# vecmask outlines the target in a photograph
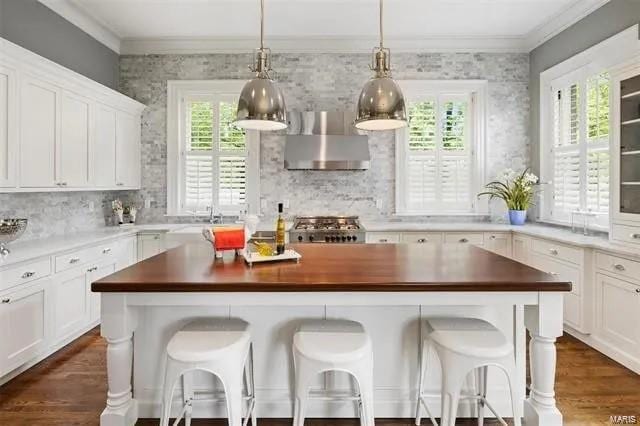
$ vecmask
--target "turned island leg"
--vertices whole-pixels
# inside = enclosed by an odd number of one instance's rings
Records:
[[[133,343],[133,333],[136,323],[133,313],[130,308],[126,306],[126,296],[118,295],[102,294],[102,315],[101,334],[107,342],[107,365],[108,387],[106,406],[100,417],[100,426],[134,426],[138,418],[137,401],[132,396]]]
[[[556,369],[556,349],[555,344],[556,338],[563,334],[563,293],[539,293],[539,305],[525,306],[525,323],[531,337],[529,350],[531,381],[529,397],[525,400],[524,409],[524,415],[527,425],[552,426],[560,426],[563,422],[562,415],[556,405],[554,386]]]

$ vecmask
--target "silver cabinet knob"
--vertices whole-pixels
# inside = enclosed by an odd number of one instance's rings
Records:
[[[427,242],[427,239],[425,238],[421,238],[417,240],[417,243],[421,243],[422,244]]]
[[[112,249],[110,248],[104,248],[102,252],[103,254],[107,254],[111,252]]]
[[[636,291],[636,293],[640,293],[640,288],[638,288],[634,291]]]
[[[3,304],[7,304],[11,302],[11,299],[9,298],[6,298],[2,299],[2,302]]]
[[[466,243],[470,241],[466,238],[462,238],[460,239],[459,240],[460,243]]]
[[[554,255],[558,255],[558,250],[556,249],[551,249],[549,250],[550,254]]]
[[[389,241],[386,239],[380,239],[379,242],[382,243],[386,243]]]
[[[88,269],[87,268],[87,272],[93,272],[97,270],[99,268],[96,266],[94,266],[92,267]]]
[[[116,183],[117,186],[124,186],[124,183],[120,182]]]
[[[80,261],[80,258],[76,258],[78,257],[74,258],[71,258],[69,261],[70,264],[74,264]]]
[[[619,264],[614,264],[613,267],[618,270],[620,271],[624,271],[627,269],[623,266],[625,265]]]
[[[633,239],[640,239],[640,234],[634,233],[635,234],[630,234],[630,237]]]
[[[27,271],[22,274],[22,278],[24,279],[32,277],[36,274],[35,273],[34,271]]]
[[[160,238],[160,236],[159,235],[155,235],[154,238],[154,240],[159,240]]]
[[[490,239],[495,240],[497,237],[495,235],[491,235],[490,238]]]

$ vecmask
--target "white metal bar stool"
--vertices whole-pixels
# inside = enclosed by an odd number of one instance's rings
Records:
[[[163,398],[162,415],[160,421],[160,426],[168,426],[170,417],[173,396],[178,378],[183,377],[183,408],[172,425],[177,426],[184,415],[186,426],[191,424],[194,393],[191,386],[190,373],[197,370],[209,372],[219,378],[224,388],[229,426],[246,426],[251,415],[252,426],[256,426],[255,403],[255,389],[253,369],[253,353],[248,323],[239,319],[222,319],[202,318],[190,322],[174,335],[167,344],[165,375],[163,389]],[[248,401],[247,415],[243,424],[242,420],[242,406],[244,401]],[[247,394],[243,397],[243,381],[247,388]]]
[[[373,397],[373,354],[371,340],[361,324],[353,321],[339,320],[312,320],[301,323],[294,335],[293,344],[293,353],[295,369],[295,404],[293,426],[303,426],[304,422],[307,402],[309,398],[309,387],[314,377],[321,373],[329,371],[340,371],[348,373],[354,378],[358,386],[359,394],[355,399],[359,402],[359,409],[362,426],[374,426]]]
[[[484,422],[484,405],[491,410],[501,424],[508,425],[504,420],[486,400],[488,366],[495,366],[501,369],[506,375],[509,385],[515,426],[521,426],[521,415],[514,386],[515,374],[515,361],[513,347],[499,330],[487,321],[470,318],[431,318],[423,322],[423,341],[420,362],[420,372],[415,424],[421,425],[421,405],[424,407],[434,426],[438,426],[426,404],[423,389],[424,377],[428,367],[430,348],[434,348],[439,357],[442,371],[441,410],[441,426],[455,426],[458,403],[461,398],[477,399],[478,425],[482,426]],[[474,371],[477,394],[469,395],[461,395],[461,389],[466,376]]]

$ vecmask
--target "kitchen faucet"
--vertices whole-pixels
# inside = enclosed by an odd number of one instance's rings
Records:
[[[223,215],[221,212],[217,214],[214,213],[213,207],[210,206],[209,209],[210,213],[209,218],[209,222],[212,224],[222,224],[223,222]]]

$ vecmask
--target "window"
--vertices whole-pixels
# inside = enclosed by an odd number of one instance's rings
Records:
[[[609,202],[609,118],[610,111],[609,98],[610,77],[607,72],[588,75],[586,71],[579,70],[556,81],[552,86],[552,135],[548,148],[550,160],[547,165],[546,176],[552,177],[552,185],[545,193],[546,218],[557,222],[570,223],[572,213],[577,211],[590,212],[596,215],[593,225],[606,227],[608,222]]]
[[[397,131],[396,141],[397,159],[397,213],[410,215],[429,214],[467,214],[482,213],[476,195],[483,175],[482,164],[484,125],[484,103],[485,83],[473,81],[443,82],[415,81],[400,83],[407,100],[407,110],[410,122],[408,128]]]
[[[233,91],[238,82],[218,82],[170,82],[169,89],[170,104],[168,121],[169,141],[168,157],[173,159],[172,167],[168,167],[168,214],[183,215],[207,215],[212,211],[225,214],[236,214],[246,211],[257,212],[258,196],[258,155],[259,143],[258,132],[238,129],[233,124],[240,87]]]

